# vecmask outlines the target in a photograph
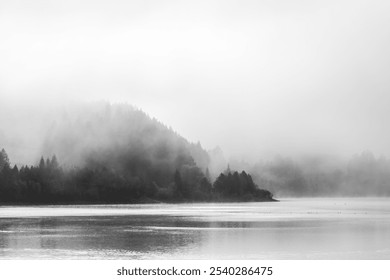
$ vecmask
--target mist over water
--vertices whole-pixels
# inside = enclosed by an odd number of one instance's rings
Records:
[[[6,259],[129,259],[317,259],[386,259],[390,258],[389,227],[390,212],[388,199],[350,199],[290,199],[277,203],[192,204],[170,205],[108,205],[53,207],[2,207],[0,225],[0,259]]]
[[[32,6],[26,1],[2,1],[0,10],[0,145],[8,154],[12,165],[37,165],[41,157],[51,158],[55,153],[62,167],[85,166],[101,166],[108,153],[116,153],[115,159],[125,150],[130,150],[133,159],[156,147],[155,154],[148,154],[147,161],[162,165],[180,155],[189,154],[204,174],[208,168],[212,180],[227,169],[250,172],[257,184],[281,196],[300,195],[389,195],[389,180],[390,134],[387,128],[390,83],[387,74],[390,70],[390,26],[388,1],[349,0],[320,2],[300,0],[293,5],[287,1],[260,2],[251,0],[226,2],[219,0],[191,3],[148,1],[118,1],[114,4],[108,1],[68,1],[64,5],[43,0]],[[159,128],[153,133],[144,132],[150,123]],[[139,107],[129,117],[117,112],[135,110]],[[120,170],[114,160],[106,165]],[[169,136],[164,126],[179,136]]]
[[[0,5],[0,259],[354,259],[390,259],[390,131],[387,123],[390,118],[390,0],[273,1],[239,0],[177,1],[142,0],[137,1],[79,0],[55,1],[1,0]]]
[[[112,103],[101,101],[91,102],[69,101],[61,104],[57,101],[32,102],[28,104],[24,101],[9,98],[0,104],[1,113],[0,124],[0,144],[8,153],[12,165],[16,164],[20,167],[24,165],[36,165],[41,157],[50,158],[55,154],[58,158],[61,166],[67,168],[88,166],[93,168],[106,166],[125,173],[134,168],[141,168],[142,164],[139,160],[144,159],[151,162],[157,169],[165,170],[168,165],[172,165],[172,175],[179,156],[191,157],[195,164],[204,172],[209,172],[213,181],[221,172],[245,170],[250,173],[257,185],[272,192],[277,196],[381,196],[390,194],[390,161],[384,156],[378,156],[369,151],[364,151],[348,157],[337,154],[328,154],[324,151],[302,153],[294,157],[279,154],[272,157],[258,154],[255,160],[244,157],[228,157],[226,152],[219,147],[208,148],[199,143],[190,143],[177,132],[141,110],[126,103]],[[131,158],[137,162],[134,167],[130,167],[128,162]]]

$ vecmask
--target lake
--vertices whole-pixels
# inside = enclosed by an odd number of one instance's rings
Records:
[[[283,199],[279,202],[204,204],[154,204],[132,205],[109,205],[0,207],[0,259],[280,259],[390,259],[390,198],[303,198],[301,199]]]

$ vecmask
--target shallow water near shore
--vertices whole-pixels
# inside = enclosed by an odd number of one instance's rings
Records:
[[[390,198],[303,198],[301,199],[283,199],[279,202],[205,204],[169,204],[56,206],[0,207],[0,259],[7,259],[390,259]]]

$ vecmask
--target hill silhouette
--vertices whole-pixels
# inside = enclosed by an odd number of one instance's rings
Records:
[[[191,143],[174,131],[137,108],[124,104],[99,103],[83,104],[68,108],[54,121],[46,135],[42,147],[43,155],[51,155],[46,160],[43,156],[36,166],[11,167],[5,150],[2,151],[2,166],[0,172],[0,201],[7,203],[121,203],[167,201],[173,202],[190,201],[255,201],[272,200],[272,194],[267,191],[259,192],[258,188],[246,173],[232,175],[226,174],[231,180],[217,180],[213,186],[207,167],[210,162],[208,154],[200,145]],[[229,189],[237,188],[237,192]],[[225,191],[225,186],[230,191]]]

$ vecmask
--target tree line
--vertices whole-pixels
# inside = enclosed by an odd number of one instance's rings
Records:
[[[212,184],[207,169],[204,174],[196,165],[181,165],[169,176],[165,173],[159,174],[158,170],[130,170],[126,172],[102,165],[95,165],[81,167],[65,168],[61,167],[56,156],[46,159],[42,158],[36,166],[11,166],[7,153],[3,148],[0,153],[0,203],[5,204],[68,204],[91,203],[131,203],[154,202],[190,202],[213,201],[272,201],[272,195],[269,191],[260,189],[253,181],[251,176],[244,171],[240,173],[228,171],[220,174]]]

